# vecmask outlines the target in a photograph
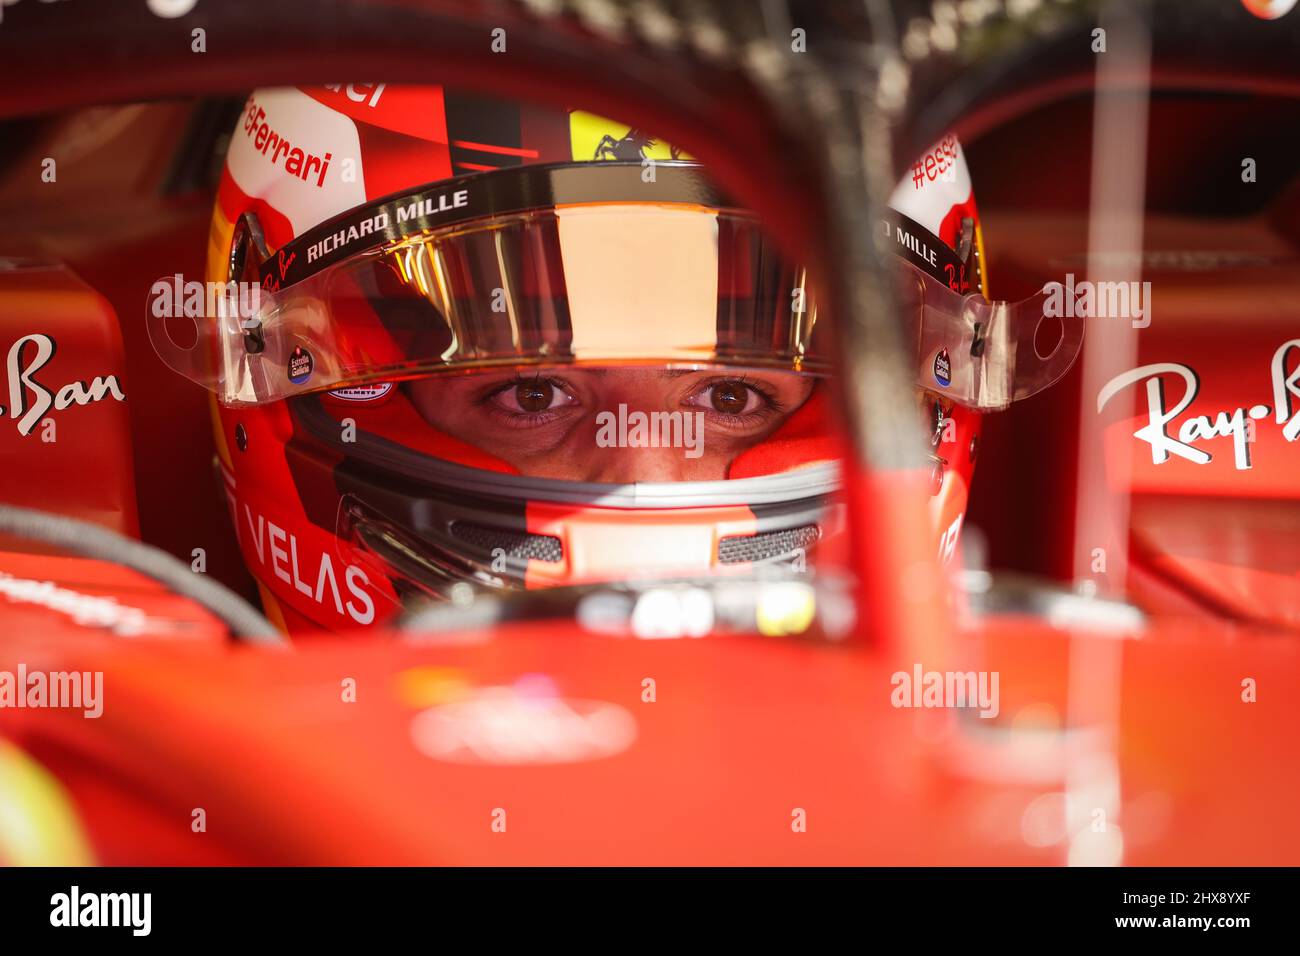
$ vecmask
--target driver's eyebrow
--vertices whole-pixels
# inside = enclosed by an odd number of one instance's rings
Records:
[[[675,378],[710,371],[706,369],[660,369],[646,368],[647,371],[656,371],[661,375],[667,378]],[[638,370],[638,366],[629,366],[627,367],[599,368],[587,368],[582,370],[590,374],[601,377],[627,370]]]
[[[718,369],[698,368],[664,369],[655,369],[651,367],[642,368],[637,366],[601,367],[595,368],[577,366],[576,369],[587,375],[602,378],[625,371],[655,371],[664,378],[673,379],[691,375],[722,371]]]

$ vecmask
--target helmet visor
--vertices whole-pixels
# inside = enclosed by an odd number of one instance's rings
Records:
[[[263,404],[299,394],[429,374],[531,365],[654,363],[711,364],[817,372],[826,368],[816,330],[817,314],[804,270],[781,260],[751,215],[714,205],[655,198],[655,190],[646,190],[648,200],[589,201],[485,216],[389,241],[339,260],[273,292],[264,274],[250,314],[219,316],[188,350],[177,345],[157,316],[150,331],[166,362],[214,391],[226,405]],[[372,207],[316,242],[311,232],[267,261],[322,258],[347,238],[358,216],[369,216],[373,231],[393,217]],[[440,196],[465,202],[465,190]]]
[[[818,310],[805,268],[785,262],[753,217],[713,191],[695,164],[588,163],[501,171],[458,179],[360,207],[309,230],[271,256],[255,248],[256,224],[243,217],[232,257],[232,278],[254,277],[247,295],[234,284],[192,343],[182,344],[170,334],[167,311],[150,308],[147,325],[157,353],[174,370],[211,389],[225,405],[259,405],[306,393],[449,372],[525,366],[653,364],[781,369],[816,374],[831,370],[826,330],[818,331]],[[1069,369],[1081,346],[1082,325],[1044,317],[1043,294],[1014,304],[957,292],[936,273],[901,256],[891,256],[897,275],[901,319],[913,351],[918,384],[971,408],[995,411],[1051,385]]]

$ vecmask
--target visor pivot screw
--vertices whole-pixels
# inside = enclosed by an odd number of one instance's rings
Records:
[[[245,428],[242,424],[237,424],[235,428],[235,442],[237,447],[240,452],[244,452],[247,450],[248,440]]]
[[[247,354],[261,354],[265,349],[265,335],[261,321],[244,327],[244,342]]]
[[[974,245],[974,219],[970,217],[964,217],[961,221],[961,230],[958,242],[957,255],[962,262],[966,262]]]
[[[931,476],[931,496],[938,495],[942,489],[945,472],[945,468],[946,462],[942,459],[934,459]]]

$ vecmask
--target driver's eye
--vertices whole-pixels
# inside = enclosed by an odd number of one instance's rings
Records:
[[[725,414],[736,415],[744,413],[749,402],[754,396],[753,391],[741,383],[737,382],[725,382],[713,386],[711,390],[710,401],[715,410]]]
[[[539,381],[523,383],[516,386],[514,393],[515,401],[522,411],[533,412],[540,412],[550,408],[554,397],[554,388],[549,382]]]
[[[696,392],[686,403],[692,405],[707,406],[718,414],[732,418],[760,414],[775,407],[773,401],[755,386],[740,380],[726,380],[712,383]]]
[[[563,384],[542,378],[530,378],[502,384],[485,399],[507,413],[519,416],[539,416],[545,412],[556,412],[564,406],[575,404],[575,398],[567,392]]]

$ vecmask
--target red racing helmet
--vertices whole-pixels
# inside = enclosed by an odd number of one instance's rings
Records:
[[[753,216],[716,189],[701,166],[640,130],[592,115],[462,94],[442,87],[353,84],[254,92],[233,135],[210,233],[208,282],[227,284],[233,308],[205,324],[195,345],[179,346],[161,319],[150,319],[155,347],[173,368],[212,389],[221,476],[244,554],[271,616],[289,630],[354,628],[386,619],[416,595],[447,598],[456,587],[529,588],[635,579],[741,575],[843,560],[837,433],[825,395],[829,345],[806,269],[781,256]],[[900,304],[916,349],[918,394],[932,433],[935,545],[946,560],[955,548],[977,450],[980,415],[1040,389],[1064,373],[1079,345],[1066,333],[1054,353],[1029,359],[1021,340],[1037,331],[1018,307],[985,299],[979,220],[960,144],[948,136],[920,159],[896,190],[878,238],[898,264]]]

